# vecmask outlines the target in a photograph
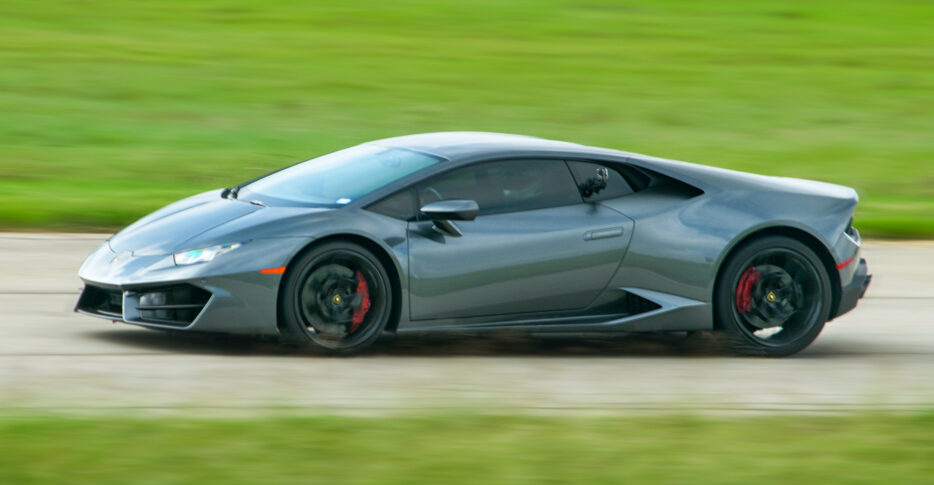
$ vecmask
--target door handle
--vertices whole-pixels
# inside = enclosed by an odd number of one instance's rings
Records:
[[[587,241],[606,238],[619,237],[623,234],[623,228],[617,227],[618,228],[601,229],[599,230],[589,231],[584,234],[584,240]]]

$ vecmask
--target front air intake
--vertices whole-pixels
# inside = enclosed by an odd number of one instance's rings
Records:
[[[118,320],[123,318],[123,296],[122,291],[108,289],[92,285],[86,285],[80,296],[75,309],[81,312]]]
[[[154,324],[181,327],[186,327],[192,324],[201,312],[211,297],[211,293],[195,286],[185,284],[164,287],[142,289],[127,293],[127,306],[132,306],[136,311],[132,317],[128,314],[128,320]]]

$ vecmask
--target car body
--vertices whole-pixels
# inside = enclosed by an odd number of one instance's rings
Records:
[[[283,287],[298,257],[321,243],[341,241],[358,246],[377,259],[388,280],[385,323],[379,331],[408,332],[511,328],[539,332],[620,332],[716,330],[716,292],[734,293],[717,285],[726,262],[744,245],[767,236],[797,241],[819,262],[817,285],[829,298],[823,309],[827,321],[852,309],[870,282],[865,261],[860,256],[860,236],[851,224],[858,199],[853,189],[820,182],[763,176],[619,151],[518,135],[459,132],[412,135],[375,141],[290,167],[234,188],[210,191],[176,202],[145,217],[108,239],[83,264],[79,276],[87,284],[75,310],[79,312],[151,328],[264,335],[283,334]],[[584,197],[587,183],[598,192]],[[439,212],[419,210],[433,203]]]

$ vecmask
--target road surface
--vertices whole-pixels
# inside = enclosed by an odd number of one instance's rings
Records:
[[[863,409],[900,410],[932,409],[934,401],[934,243],[868,242],[863,251],[875,276],[867,296],[853,312],[830,323],[816,343],[796,357],[783,359],[738,358],[720,354],[706,337],[687,339],[670,336],[618,338],[609,341],[536,339],[502,335],[482,338],[408,337],[382,342],[366,355],[349,358],[326,357],[265,342],[223,337],[179,337],[72,313],[81,284],[75,274],[83,259],[106,238],[101,235],[0,234],[0,413],[7,415],[49,414],[180,414],[202,416],[253,416],[259,414],[410,414],[463,411],[467,412],[557,414],[688,412],[711,413],[837,413]]]

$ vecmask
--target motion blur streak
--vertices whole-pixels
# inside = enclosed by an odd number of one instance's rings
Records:
[[[331,358],[249,339],[179,337],[125,325],[106,326],[71,312],[80,284],[73,269],[103,240],[103,236],[9,235],[0,235],[0,263],[9,278],[0,279],[0,363],[0,408],[9,411],[39,409],[68,413],[115,414],[179,414],[189,416],[254,416],[307,413],[381,415],[447,413],[460,410],[560,414],[630,414],[687,411],[733,416],[739,413],[846,413],[864,410],[927,410],[934,401],[934,325],[930,325],[930,309],[934,303],[934,280],[928,268],[916,262],[934,259],[934,242],[896,243],[866,242],[864,254],[873,261],[877,276],[859,310],[831,322],[815,345],[788,360],[735,358],[717,353],[705,338],[645,337],[609,340],[543,340],[505,336],[490,338],[411,336],[388,343],[356,358]]]
[[[856,188],[862,197],[856,220],[864,235],[934,235],[934,137],[934,34],[931,1],[828,0],[811,2],[719,0],[696,2],[677,0],[477,0],[469,2],[347,0],[338,2],[258,2],[254,0],[57,1],[3,0],[0,4],[0,103],[3,110],[0,135],[0,226],[28,228],[114,229],[185,195],[233,185],[282,166],[368,140],[409,133],[472,130],[528,134],[761,173],[822,180]]]

